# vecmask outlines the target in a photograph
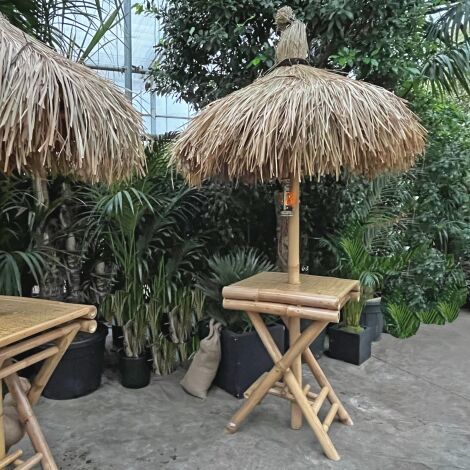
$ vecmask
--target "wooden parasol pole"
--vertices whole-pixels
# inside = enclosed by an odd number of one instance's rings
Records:
[[[299,254],[300,234],[300,216],[299,211],[300,197],[300,178],[293,173],[290,178],[293,206],[293,213],[288,222],[288,280],[289,284],[300,284],[300,258]],[[300,317],[290,317],[288,321],[290,346],[294,344],[300,335]],[[291,403],[291,429],[300,429],[302,425],[302,413],[301,409],[297,403]],[[292,364],[291,369],[299,384],[302,388],[302,373],[301,356],[299,355]]]
[[[300,202],[299,198],[300,192],[300,181],[298,176],[291,175],[290,181],[293,204],[293,213],[291,217],[289,217],[288,224],[288,280],[289,284],[300,284],[300,260],[299,251],[300,229],[299,204]]]

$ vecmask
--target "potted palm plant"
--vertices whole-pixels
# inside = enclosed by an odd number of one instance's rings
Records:
[[[370,348],[367,342],[378,340],[383,329],[384,321],[380,295],[383,289],[384,278],[403,269],[409,263],[414,251],[402,246],[400,239],[400,230],[406,222],[403,215],[411,197],[405,187],[398,189],[400,182],[395,176],[382,176],[368,183],[368,197],[356,212],[347,227],[336,236],[328,240],[323,240],[324,246],[330,249],[336,257],[337,265],[334,272],[345,278],[358,279],[361,285],[360,299],[356,302],[351,301],[343,308],[343,322],[336,327],[330,328],[330,356],[354,363],[364,362],[370,354]]]
[[[227,255],[214,255],[208,260],[209,274],[199,278],[199,286],[206,298],[205,309],[208,315],[223,325],[221,333],[221,360],[215,381],[216,385],[238,398],[242,397],[246,389],[263,373],[272,367],[273,363],[262,344],[257,332],[253,330],[252,326],[248,318],[244,313],[222,308],[222,288],[226,286],[261,272],[275,270],[274,265],[255,249],[241,248]],[[284,326],[276,323],[276,319],[268,316],[263,316],[268,325],[271,335],[282,352],[284,348]]]

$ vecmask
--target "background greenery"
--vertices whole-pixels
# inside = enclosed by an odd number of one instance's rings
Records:
[[[406,174],[385,176],[371,182],[345,172],[338,181],[328,177],[302,183],[302,223],[301,263],[309,273],[360,277],[371,295],[383,295],[389,332],[402,338],[415,333],[422,322],[442,324],[454,320],[465,298],[464,266],[470,266],[470,149],[468,96],[470,2],[410,1],[292,1],[291,6],[308,25],[312,64],[376,83],[406,97],[429,131],[428,149],[416,168]],[[141,352],[139,337],[153,348],[157,372],[166,374],[196,346],[191,337],[202,311],[223,319],[217,286],[248,274],[239,267],[248,262],[251,272],[276,265],[276,214],[274,203],[275,184],[248,187],[244,185],[209,183],[198,189],[189,189],[178,175],[167,169],[166,146],[172,135],[148,144],[148,176],[112,186],[91,186],[60,178],[48,181],[48,206],[38,204],[32,182],[26,175],[0,176],[0,294],[31,295],[33,286],[38,285],[40,295],[95,304],[134,334],[136,352]],[[164,37],[156,47],[158,57],[148,76],[149,86],[162,94],[171,93],[191,103],[195,109],[249,83],[272,65],[275,34],[272,28],[274,10],[282,4],[277,1],[191,0],[169,0],[161,10],[148,1],[137,8],[158,17],[163,23]],[[76,44],[59,26],[88,6],[86,1],[42,2],[0,2],[0,11],[21,28],[72,57],[82,61],[104,33],[120,17],[119,5],[93,16],[87,42]],[[209,298],[204,309],[200,298],[194,298],[198,284]],[[244,329],[248,326],[240,321],[233,329]],[[142,317],[149,328],[138,327]]]

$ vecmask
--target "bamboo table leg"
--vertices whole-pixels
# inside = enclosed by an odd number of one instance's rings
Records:
[[[340,459],[339,455],[321,422],[308,401],[297,379],[291,370],[286,370],[284,377],[285,381],[295,398],[300,409],[321,445],[327,457],[336,461]],[[296,357],[300,358],[302,351],[308,347],[313,339],[326,327],[327,322],[315,322],[309,326],[297,341],[296,343],[290,345],[289,351],[283,356],[277,347],[259,314],[247,312],[266,349],[271,356],[273,360],[279,364],[284,360],[290,351],[295,351]],[[314,332],[314,337],[310,339],[309,335],[305,335],[306,332]],[[308,340],[302,342],[301,339]]]
[[[328,399],[331,404],[338,404],[338,414],[341,422],[348,425],[353,425],[353,421],[334,391],[324,373],[320,367],[313,354],[310,350],[311,349],[307,349],[303,352],[303,356],[316,380],[321,387],[328,387],[329,390],[328,395]]]
[[[298,338],[284,355],[282,355],[259,314],[252,312],[247,312],[267,351],[274,361],[275,365],[259,384],[254,387],[249,396],[232,418],[227,427],[228,432],[235,432],[241,423],[264,397],[267,393],[272,393],[271,388],[282,376],[289,390],[307,421],[323,449],[327,457],[333,460],[341,459],[328,435],[329,428],[337,412],[341,409],[345,412],[339,417],[345,422],[345,414],[350,419],[317,363],[309,362],[317,382],[322,382],[322,391],[316,397],[313,403],[308,399],[308,388],[303,390],[292,370],[292,365],[308,348],[311,343],[326,326],[328,321],[317,321],[312,323]],[[326,397],[331,401],[332,406],[323,423],[319,419],[317,415]]]
[[[33,407],[39,399],[44,388],[47,384],[52,374],[56,368],[59,362],[70,345],[80,328],[80,323],[77,323],[73,329],[67,334],[57,339],[55,343],[58,348],[58,352],[54,355],[45,360],[34,381],[28,394],[28,400]]]
[[[292,346],[298,339],[300,335],[300,318],[296,317],[292,317],[288,319],[289,328],[289,342]],[[302,411],[297,403],[293,402],[291,405],[291,428],[295,430],[300,429],[302,425]],[[299,355],[292,364],[291,369],[301,389],[302,387],[302,368],[301,355]]]
[[[36,451],[42,455],[42,464],[44,470],[58,470],[51,452],[29,402],[22,388],[18,377],[16,373],[15,373],[5,378],[5,381],[12,396],[16,403],[19,416],[23,423],[26,431]]]
[[[275,365],[260,384],[253,392],[248,399],[245,400],[239,410],[235,413],[226,427],[228,432],[235,432],[249,414],[268,392],[271,387],[282,377],[285,372],[304,349],[308,346],[324,327],[320,322],[313,324],[303,332],[301,336],[294,345],[292,345],[284,356],[281,355],[274,341],[267,331],[260,331],[257,326],[259,322],[266,328],[263,321],[258,314],[247,312],[267,349],[265,341],[270,341],[268,353],[276,349],[281,359],[279,361],[274,359]],[[262,335],[267,338],[264,341]]]

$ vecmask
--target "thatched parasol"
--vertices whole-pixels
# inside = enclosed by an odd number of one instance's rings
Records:
[[[68,174],[87,181],[113,181],[128,177],[135,172],[141,173],[145,166],[142,137],[143,129],[140,116],[120,91],[112,84],[84,66],[71,61],[15,27],[0,14],[0,170],[8,174],[14,171],[27,172],[44,177],[50,172]]]
[[[208,105],[194,118],[177,140],[172,150],[172,158],[190,183],[197,184],[210,177],[249,181],[291,178],[294,207],[293,215],[289,220],[289,250],[288,261],[289,283],[299,283],[299,181],[301,177],[317,177],[327,174],[339,175],[343,168],[370,176],[390,170],[405,170],[413,164],[416,156],[424,150],[426,132],[403,100],[383,88],[312,67],[306,62],[309,55],[305,24],[295,19],[291,8],[283,7],[276,13],[276,23],[281,35],[276,52],[276,65],[266,74],[250,85]]]

